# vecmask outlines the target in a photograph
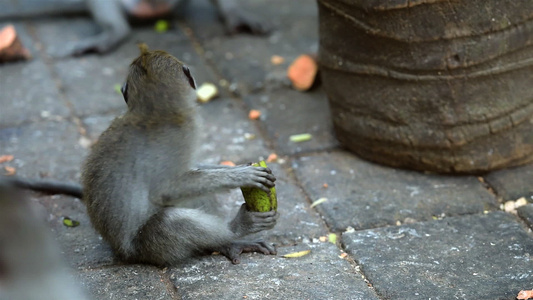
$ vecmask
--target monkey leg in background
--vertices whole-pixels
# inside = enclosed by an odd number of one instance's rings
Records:
[[[128,19],[137,20],[147,20],[171,16],[176,10],[183,9],[189,0],[41,0],[37,1],[25,0],[18,0],[13,3],[0,1],[0,20],[21,19],[19,18],[78,13],[88,11],[101,29],[100,33],[92,37],[88,37],[76,42],[67,43],[61,53],[56,53],[57,56],[79,55],[90,52],[105,53],[110,51],[117,47],[122,41],[128,37],[131,31]],[[227,31],[231,33],[244,32],[249,32],[253,34],[264,34],[269,32],[269,28],[254,15],[244,10],[233,0],[211,0],[212,4],[216,6],[219,15]]]
[[[93,147],[84,165],[82,173],[83,199],[94,227],[112,247],[117,255],[127,261],[166,265],[177,264],[195,255],[218,251],[226,256],[234,263],[239,263],[239,254],[244,251],[257,251],[267,254],[276,254],[274,247],[260,240],[252,241],[242,240],[246,235],[273,228],[278,217],[277,212],[249,212],[244,204],[230,223],[199,210],[183,207],[188,200],[219,191],[242,187],[254,187],[269,191],[276,179],[268,168],[249,166],[224,167],[216,166],[205,166],[193,167],[194,156],[197,152],[196,84],[188,68],[180,61],[163,51],[148,51],[146,46],[141,45],[141,55],[132,62],[122,93],[129,109],[125,114],[115,119]]]

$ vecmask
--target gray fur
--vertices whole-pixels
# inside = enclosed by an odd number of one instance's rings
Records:
[[[69,274],[59,250],[54,240],[50,235],[45,225],[43,214],[39,214],[26,195],[9,182],[0,177],[0,300],[30,300],[34,299],[45,300],[68,299],[87,299],[82,293],[80,288]]]
[[[213,166],[193,168],[193,155],[196,151],[196,140],[198,128],[195,105],[195,92],[183,70],[183,64],[163,51],[145,52],[131,64],[126,89],[128,111],[122,116],[116,118],[94,146],[84,165],[82,176],[84,200],[93,225],[120,257],[126,260],[161,265],[177,264],[190,256],[218,250],[238,264],[238,254],[243,250],[253,250],[275,255],[275,249],[261,241],[243,242],[239,239],[249,234],[272,228],[278,216],[276,212],[257,213],[247,211],[243,205],[230,224],[199,210],[180,207],[182,203],[205,194],[240,187],[257,187],[267,190],[274,185],[275,178],[269,169],[250,166],[224,167]]]

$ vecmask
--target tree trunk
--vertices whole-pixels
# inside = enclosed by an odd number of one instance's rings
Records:
[[[337,137],[344,146],[364,158],[388,165],[427,171],[465,173],[478,173],[533,161],[533,0],[318,0],[320,20],[320,63],[322,78],[330,103]]]

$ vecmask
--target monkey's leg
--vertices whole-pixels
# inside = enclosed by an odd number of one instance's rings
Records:
[[[178,264],[190,257],[210,251],[217,251],[227,249],[231,250],[232,260],[237,259],[240,252],[236,246],[244,245],[244,242],[232,242],[236,239],[244,235],[271,228],[275,225],[275,212],[265,213],[259,213],[249,212],[242,208],[233,221],[228,224],[216,216],[207,214],[197,209],[167,208],[153,216],[140,230],[133,243],[136,249],[134,257],[130,257],[131,260],[160,265]],[[253,247],[248,246],[245,250],[257,250],[266,254],[274,254],[275,252],[271,246]],[[258,240],[257,244],[266,245]],[[254,243],[246,243],[250,245]],[[236,247],[232,247],[234,243]]]
[[[90,37],[75,43],[68,45],[66,53],[63,55],[79,55],[90,52],[104,53],[108,52],[118,46],[129,34],[131,30],[126,17],[119,1],[105,0],[87,0],[87,4],[90,12],[97,23],[101,27],[102,32],[94,37]]]
[[[253,34],[264,34],[268,33],[271,29],[257,18],[257,17],[249,12],[245,11],[233,0],[210,0],[217,8],[218,12],[224,23],[227,30],[231,33],[235,33],[244,31],[249,32]]]

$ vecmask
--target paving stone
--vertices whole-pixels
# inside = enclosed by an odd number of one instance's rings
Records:
[[[215,76],[210,73],[186,36],[178,28],[163,34],[156,33],[151,27],[143,27],[135,31],[130,38],[110,54],[102,55],[88,55],[81,58],[70,58],[58,60],[55,64],[55,70],[59,76],[67,99],[71,102],[76,113],[82,116],[87,116],[93,113],[105,113],[123,110],[125,106],[122,96],[116,92],[115,85],[121,86],[125,79],[129,65],[139,54],[137,42],[146,42],[151,49],[162,49],[177,57],[188,65],[198,84],[208,81],[217,83]],[[63,44],[68,40],[78,40],[84,37],[94,35],[94,23],[89,19],[77,19],[73,22],[69,19],[60,19],[58,20],[45,20],[38,23],[37,30],[48,52],[54,53],[59,45]],[[65,26],[69,26],[69,33],[65,36],[59,33],[65,32]]]
[[[530,203],[517,209],[518,215],[520,217],[533,229],[533,204]]]
[[[520,290],[530,288],[533,276],[533,260],[530,255],[533,244],[533,239],[517,221],[514,216],[501,212],[495,212],[490,214],[448,218],[438,221],[352,232],[343,234],[342,240],[348,253],[353,256],[382,299],[514,299]]]
[[[329,243],[317,243],[279,249],[278,256],[268,256],[260,254],[243,254],[240,265],[233,265],[223,256],[212,256],[199,259],[178,268],[172,268],[170,277],[182,299],[319,299],[377,299],[373,292],[347,261],[338,257],[340,253],[338,248],[334,245]],[[308,249],[312,250],[309,255],[298,258],[287,259],[280,257],[280,255]]]
[[[317,90],[312,92],[304,93],[286,89],[279,89],[269,93],[262,93],[245,97],[245,101],[251,109],[259,109],[262,113],[260,119],[261,125],[265,127],[271,139],[275,141],[280,153],[289,155],[304,152],[317,151],[336,147],[338,143],[334,136],[328,102],[322,90]],[[310,141],[296,143],[290,141],[290,135],[309,133],[313,135]]]
[[[487,175],[485,178],[487,182],[503,200],[516,200],[522,197],[526,197],[529,201],[533,201],[533,187],[531,183],[533,180],[533,164],[529,164],[521,167],[512,168],[495,171]]]
[[[327,233],[320,218],[316,212],[309,208],[309,203],[299,188],[294,182],[286,173],[279,164],[273,163],[268,163],[269,167],[277,177],[276,188],[278,200],[278,210],[280,217],[274,229],[260,233],[249,238],[261,237],[268,241],[277,245],[291,245],[322,236],[326,235]],[[217,210],[220,215],[225,216],[229,219],[233,218],[244,201],[241,190],[237,189],[228,194],[226,193],[217,194],[216,201]]]
[[[199,106],[197,110],[202,121],[202,129],[200,133],[199,153],[197,155],[198,161],[204,163],[217,164],[223,161],[228,160],[238,163],[246,163],[259,160],[259,158],[265,158],[272,152],[266,148],[265,142],[261,139],[253,123],[247,118],[247,114],[234,103],[231,99],[225,98],[220,98]],[[88,135],[92,140],[96,140],[103,131],[107,128],[114,118],[123,112],[118,112],[108,115],[92,115],[82,120],[88,131]],[[246,134],[254,135],[255,139],[247,139]]]
[[[61,119],[69,116],[69,110],[64,101],[60,96],[56,84],[52,78],[48,68],[40,59],[34,59],[31,61],[26,61],[1,65],[0,68],[0,104],[2,108],[2,113],[0,119],[0,128],[10,126],[14,126],[33,121],[38,121],[50,119]]]
[[[255,126],[248,118],[246,113],[230,99],[225,98],[223,99],[216,99],[199,107],[199,111],[202,121],[202,130],[200,134],[200,152],[197,157],[200,162],[217,164],[225,160],[229,160],[239,164],[257,161],[261,158],[267,158],[271,151],[266,146],[264,141],[260,137]],[[251,135],[256,138],[246,138]]]
[[[336,151],[331,153],[322,153],[314,156],[302,157],[295,160],[293,167],[305,190],[314,200],[324,197],[329,200],[315,207],[321,213],[332,230],[337,231],[343,231],[349,226],[359,229],[372,228],[407,222],[430,220],[435,217],[477,213],[497,208],[496,198],[485,189],[476,177],[466,176],[447,176],[426,174],[381,166],[362,160],[347,152]],[[323,187],[324,182],[328,184],[328,188]]]
[[[244,34],[228,36],[218,19],[216,12],[208,1],[194,1],[187,10],[185,19],[206,52],[205,56],[213,62],[224,77],[234,84],[238,92],[242,94],[247,94],[256,89],[262,88],[269,84],[266,79],[279,77],[280,73],[284,75],[287,67],[297,56],[303,53],[316,53],[318,49],[318,20],[316,3],[312,1],[300,0],[285,1],[281,0],[265,1],[247,1],[239,0],[239,5],[251,13],[257,15],[258,19],[271,23],[274,30],[269,36],[255,36]],[[273,65],[270,60],[273,55],[279,55],[285,58],[285,63],[278,65]]]
[[[126,265],[93,270],[87,270],[77,275],[88,295],[91,295],[95,299],[107,299],[111,300],[126,299],[139,299],[152,299],[156,300],[169,299],[174,299],[172,290],[168,288],[161,276],[161,270],[154,267],[143,265]]]
[[[13,161],[2,164],[2,166],[7,166],[16,167],[18,175],[35,178],[42,177],[49,177],[54,179],[75,181],[79,180],[81,163],[87,152],[87,150],[80,145],[79,141],[80,135],[78,134],[76,125],[67,121],[47,121],[45,122],[33,123],[17,127],[13,127],[5,128],[0,130],[0,150],[2,154],[10,154],[15,156]]]

